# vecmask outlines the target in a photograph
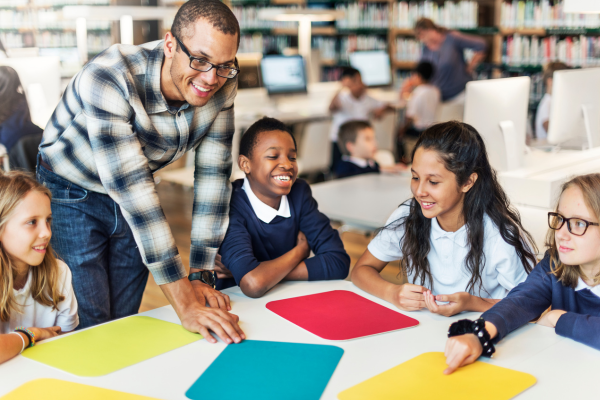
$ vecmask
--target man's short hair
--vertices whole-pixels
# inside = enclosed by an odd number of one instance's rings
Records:
[[[342,72],[340,79],[347,78],[345,77],[353,78],[357,75],[360,75],[360,71],[352,67],[343,67]]]
[[[248,128],[243,135],[240,143],[239,154],[245,156],[250,159],[253,151],[256,146],[258,139],[260,133],[279,130],[280,131],[286,132],[291,136],[294,143],[294,148],[298,149],[294,136],[288,126],[279,120],[274,118],[264,117],[257,121]]]
[[[189,0],[180,7],[174,19],[171,29],[172,34],[181,40],[193,36],[194,30],[193,26],[197,20],[202,19],[206,20],[215,28],[223,34],[237,35],[237,45],[239,48],[240,36],[240,27],[237,19],[229,7],[219,0]]]
[[[347,143],[355,143],[359,132],[365,129],[370,128],[372,129],[372,125],[368,121],[358,120],[352,120],[354,121],[349,121],[341,125],[339,130],[337,142],[340,150],[343,155],[350,155],[347,149]]]
[[[423,81],[428,82],[429,82],[435,71],[435,69],[432,63],[425,61],[423,61],[418,64],[414,70],[414,72],[418,74],[422,79]]]

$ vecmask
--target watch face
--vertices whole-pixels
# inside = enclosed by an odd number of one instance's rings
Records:
[[[214,287],[216,282],[215,275],[214,271],[205,270],[201,272],[201,281],[213,287]]]

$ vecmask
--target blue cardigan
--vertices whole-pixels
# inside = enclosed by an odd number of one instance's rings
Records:
[[[341,279],[346,278],[349,272],[350,258],[344,249],[343,244],[337,231],[331,227],[329,218],[318,211],[318,206],[311,193],[310,186],[299,178],[294,184],[288,196],[291,218],[277,216],[268,224],[258,219],[242,186],[243,180],[234,181],[230,207],[230,218],[228,230],[220,249],[223,264],[232,272],[234,279],[217,280],[217,288],[222,289],[239,284],[244,275],[256,268],[262,262],[272,260],[281,256],[295,247],[299,230],[304,232],[311,250],[316,255],[305,260],[309,281]]]
[[[564,286],[554,275],[550,274],[550,265],[548,252],[545,257],[533,270],[526,280],[511,290],[507,296],[482,315],[485,320],[494,324],[498,331],[497,340],[501,340],[509,333],[538,317],[549,307],[566,311],[559,319],[555,329],[556,333],[600,350],[600,298],[588,289],[576,291],[572,288]]]

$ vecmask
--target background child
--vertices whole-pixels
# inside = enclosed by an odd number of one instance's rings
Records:
[[[331,102],[329,109],[333,114],[330,137],[332,144],[332,162],[331,171],[334,172],[337,165],[341,159],[341,154],[337,144],[338,134],[340,126],[344,123],[351,120],[369,120],[373,118],[379,119],[389,107],[386,103],[377,100],[373,98],[366,93],[368,87],[363,83],[359,70],[348,67],[343,70],[341,78],[342,88],[334,97]]]
[[[224,288],[238,284],[243,292],[250,297],[259,297],[283,280],[316,280],[345,279],[348,274],[350,261],[337,231],[331,227],[329,219],[319,211],[308,184],[302,180],[297,180],[298,168],[296,161],[296,142],[286,125],[276,119],[263,118],[252,125],[243,136],[240,145],[239,168],[246,173],[246,179],[234,181],[230,209],[230,220],[228,230],[220,249],[223,264],[230,270],[234,279],[219,279],[217,288]],[[316,255],[308,259],[311,251]]]
[[[553,77],[555,71],[570,69],[567,65],[561,62],[552,62],[547,65],[543,75],[543,80],[545,85],[546,91],[539,104],[537,109],[535,122],[536,132],[536,138],[544,140],[547,138],[547,133],[549,125]]]
[[[538,320],[538,324],[554,328],[556,333],[600,350],[600,174],[592,174],[576,177],[563,185],[559,202],[555,213],[549,213],[549,230],[547,240],[548,250],[544,258],[533,270],[526,281],[517,286],[504,299],[482,315],[485,324],[485,328],[494,342],[501,340],[508,334],[538,317],[551,305],[551,310]],[[446,347],[448,369],[444,373],[451,373],[457,368],[474,362],[482,353],[482,345],[473,333],[449,338]]]
[[[452,121],[432,126],[422,133],[413,153],[411,190],[414,197],[403,204],[392,214],[386,225],[371,242],[351,273],[352,281],[360,288],[393,304],[403,310],[418,310],[428,306],[431,312],[449,316],[464,311],[485,311],[523,280],[535,264],[535,254],[527,243],[533,243],[532,237],[523,229],[518,214],[510,208],[508,199],[498,182],[488,160],[483,140],[474,128],[466,124]],[[401,259],[410,283],[395,285],[384,280],[379,274],[388,262]],[[424,293],[429,290],[435,295],[435,301],[450,302],[444,305],[426,304]]]
[[[401,93],[402,98],[407,97],[407,101],[404,125],[399,129],[399,145],[397,151],[399,156],[403,156],[406,163],[410,163],[410,156],[418,138],[422,132],[435,122],[436,112],[440,102],[441,97],[440,90],[435,86],[430,84],[430,80],[434,73],[434,68],[432,64],[428,62],[420,62],[412,73],[410,79],[411,83],[412,93],[404,89]]]
[[[15,356],[32,343],[27,330],[35,335],[35,341],[43,340],[74,329],[78,325],[77,302],[72,289],[70,271],[66,264],[56,259],[50,246],[51,228],[50,191],[24,172],[11,172],[0,175],[0,356],[1,363]],[[19,327],[28,327],[20,331],[13,331]]]
[[[393,172],[405,171],[407,167],[401,164],[393,166],[380,166],[374,159],[377,152],[377,144],[374,130],[368,121],[350,121],[343,124],[340,128],[338,143],[342,157],[335,170],[336,176],[342,178],[366,173]]]

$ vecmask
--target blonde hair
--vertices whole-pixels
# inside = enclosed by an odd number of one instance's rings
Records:
[[[18,171],[0,173],[0,233],[4,230],[15,209],[30,191],[34,191],[46,194],[50,200],[52,195],[48,189],[36,181],[34,177],[27,173]],[[43,305],[56,309],[59,303],[64,300],[64,296],[59,292],[59,275],[58,262],[49,243],[45,256],[41,264],[31,269],[32,280],[31,285],[31,294],[34,300]],[[12,311],[22,313],[21,309],[17,303],[13,291],[13,276],[15,268],[2,243],[0,243],[0,321],[8,322]]]
[[[569,188],[573,186],[579,188],[582,192],[585,204],[592,212],[596,219],[600,219],[600,173],[583,175],[578,176],[563,184],[561,191],[561,196]],[[570,265],[564,264],[559,260],[554,230],[549,230],[546,239],[546,245],[549,249],[551,273],[554,275],[567,287],[576,288],[578,283],[579,277],[585,278],[579,265]],[[600,284],[600,272],[593,279],[594,285]],[[558,211],[558,203],[555,210]]]

